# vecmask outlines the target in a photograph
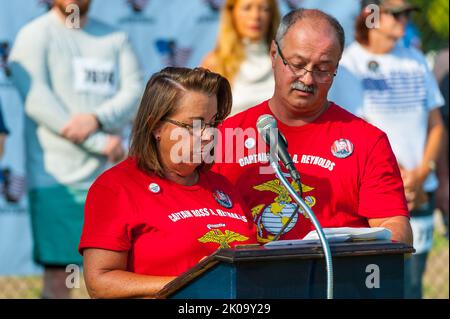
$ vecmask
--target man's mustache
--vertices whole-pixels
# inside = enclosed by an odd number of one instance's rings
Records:
[[[299,81],[295,81],[291,86],[291,88],[297,90],[305,92],[314,94],[315,92],[315,87],[312,85],[306,85],[303,83]]]

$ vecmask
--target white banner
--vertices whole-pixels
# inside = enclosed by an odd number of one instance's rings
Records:
[[[360,11],[360,0],[278,0],[282,16],[292,10],[299,8],[318,9],[324,11],[324,12],[333,16],[338,20],[344,29],[346,39],[345,44],[346,46],[354,40],[354,26],[355,20]]]
[[[24,123],[24,115],[22,103],[17,91],[8,78],[8,70],[6,64],[7,57],[17,33],[22,26],[47,10],[47,5],[43,0],[18,0],[16,1],[0,1],[0,102],[5,124],[10,132],[6,139],[4,156],[0,159],[0,276],[9,275],[25,275],[36,274],[42,271],[32,260],[32,247],[31,224],[27,200],[25,170]]]
[[[24,126],[24,118],[23,107],[18,93],[5,75],[5,68],[0,69],[0,100],[4,121],[6,126],[10,132],[6,139],[4,147],[5,152],[0,162],[0,275],[12,275],[27,274],[39,272],[38,268],[32,261],[32,248],[31,227],[26,190],[25,169]]]
[[[198,66],[206,54],[214,48],[217,34],[220,7],[224,0],[109,0],[97,0],[92,2],[90,16],[126,31],[130,37],[133,47],[136,51],[146,80],[154,73],[166,66],[184,66],[193,67]]]

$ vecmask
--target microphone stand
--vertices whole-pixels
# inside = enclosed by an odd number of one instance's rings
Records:
[[[300,206],[305,210],[314,226],[318,234],[324,253],[326,263],[327,277],[327,299],[333,299],[333,269],[331,253],[328,242],[321,226],[314,213],[293,188],[282,173],[279,165],[278,160],[274,160],[270,155],[270,163],[277,177],[288,191],[293,198],[297,203]]]

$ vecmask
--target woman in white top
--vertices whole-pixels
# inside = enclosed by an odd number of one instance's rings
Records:
[[[202,63],[203,66],[226,77],[232,85],[233,103],[231,115],[238,113],[271,97],[274,89],[274,82],[269,54],[270,43],[274,37],[280,20],[278,7],[275,0],[226,0],[222,9],[219,33],[215,49],[206,56]]]

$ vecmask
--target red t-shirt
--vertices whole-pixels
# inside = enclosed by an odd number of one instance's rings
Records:
[[[155,176],[151,176],[138,169],[135,160],[129,158],[105,172],[95,182],[89,190],[85,207],[85,220],[79,248],[80,254],[84,248],[98,248],[116,251],[129,251],[127,270],[141,274],[167,276],[177,276],[198,263],[200,259],[212,253],[220,247],[228,248],[240,244],[256,243],[255,228],[253,223],[246,218],[244,205],[233,189],[231,185],[224,177],[212,172],[202,172],[197,184],[190,186],[183,186]]]
[[[328,110],[312,123],[299,127],[290,127],[277,120],[278,128],[288,141],[288,150],[301,176],[303,198],[313,211],[323,227],[369,227],[368,218],[382,218],[399,215],[408,216],[402,181],[396,160],[385,133],[332,103]],[[264,114],[273,115],[267,101],[224,121],[220,129],[219,142],[216,149],[216,163],[213,169],[228,178],[234,185],[251,211],[251,218],[257,226],[259,242],[269,242],[280,230],[297,206],[288,194],[287,190],[281,185],[267,161],[268,148],[256,130],[257,119]],[[280,239],[291,239],[302,238],[314,228],[302,208],[282,235]],[[230,140],[231,131],[237,127],[242,131]],[[288,171],[282,167],[283,173]]]

